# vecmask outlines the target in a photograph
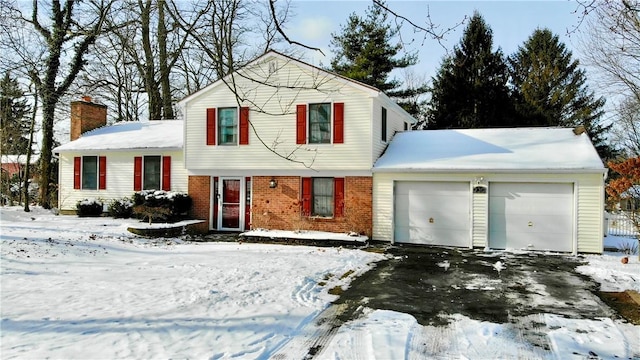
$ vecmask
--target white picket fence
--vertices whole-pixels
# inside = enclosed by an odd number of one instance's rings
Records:
[[[629,220],[629,215],[623,212],[615,213],[611,213],[605,212],[605,235],[624,236],[634,236],[638,235],[637,229],[633,225],[630,219]]]

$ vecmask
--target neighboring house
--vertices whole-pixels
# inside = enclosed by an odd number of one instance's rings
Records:
[[[187,178],[183,160],[183,120],[150,121],[146,122],[125,122],[106,127],[106,107],[92,102],[88,97],[80,101],[73,102],[71,108],[71,141],[54,149],[54,153],[59,155],[59,208],[62,213],[75,213],[77,201],[88,198],[103,199],[107,204],[109,200],[132,196],[134,192],[145,189],[157,189],[187,192]]]
[[[415,131],[396,135],[385,153],[374,165],[373,238],[398,243],[407,243],[500,249],[548,250],[567,252],[601,253],[603,249],[602,237],[605,169],[587,134],[564,128],[518,128],[514,129],[486,129]]]
[[[632,212],[638,212],[640,209],[640,185],[633,185],[626,191],[622,194],[619,203],[619,208],[621,211]]]
[[[9,179],[15,175],[24,172],[25,168],[26,161],[27,155],[10,155],[2,154],[1,159],[1,169],[3,176],[7,175]],[[30,162],[31,166],[36,165],[39,159],[39,156],[34,154],[35,155],[31,155]]]
[[[258,228],[292,230],[315,230],[362,233],[371,236],[372,166],[396,132],[408,129],[415,120],[393,101],[377,89],[326,71],[276,52],[270,51],[239,70],[180,101],[185,119],[185,139],[184,156],[189,182],[189,193],[194,201],[194,216],[205,221],[200,230],[239,231]]]

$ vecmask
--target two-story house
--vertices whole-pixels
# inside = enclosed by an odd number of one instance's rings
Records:
[[[240,231],[259,228],[293,230],[317,230],[337,232],[355,232],[372,236],[372,167],[396,132],[407,130],[415,120],[399,106],[378,89],[334,74],[271,50],[234,73],[187,97],[180,102],[185,120],[184,160],[188,175],[188,191],[194,202],[194,216],[207,221],[200,230]]]

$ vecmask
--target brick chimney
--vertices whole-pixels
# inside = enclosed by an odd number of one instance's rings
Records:
[[[70,140],[72,141],[78,139],[83,133],[106,125],[107,106],[99,104],[93,103],[90,96],[83,96],[81,100],[71,102],[71,119]]]

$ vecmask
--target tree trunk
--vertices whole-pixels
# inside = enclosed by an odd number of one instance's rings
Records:
[[[144,77],[145,87],[148,97],[149,119],[152,120],[162,119],[162,106],[160,90],[155,79],[155,71],[154,56],[152,48],[150,30],[151,8],[151,0],[147,0],[145,4],[143,5],[141,0],[139,2],[141,11],[142,43],[145,58],[144,69]]]
[[[36,86],[34,93],[34,104],[32,109],[32,113],[29,132],[29,140],[27,150],[26,167],[24,175],[24,184],[23,188],[24,194],[24,212],[30,212],[29,204],[30,202],[29,185],[30,173],[33,138],[37,110],[38,98],[38,92]]]
[[[40,174],[39,185],[40,203],[43,208],[47,209],[51,209],[50,192],[50,179],[52,171],[51,163],[54,134],[53,128],[55,111],[55,105],[57,101],[53,99],[53,95],[45,96],[43,98],[42,123],[42,131],[43,135],[40,158]]]
[[[158,37],[159,57],[160,83],[162,91],[162,101],[163,115],[162,119],[174,119],[174,114],[172,104],[171,88],[169,79],[170,71],[168,64],[167,45],[167,29],[165,23],[165,0],[158,0]]]

